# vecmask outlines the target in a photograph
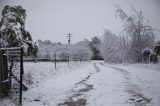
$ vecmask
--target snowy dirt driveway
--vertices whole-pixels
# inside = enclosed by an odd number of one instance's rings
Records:
[[[82,80],[78,83],[77,82],[74,88],[73,88],[71,93],[72,95],[66,99],[63,103],[59,104],[59,106],[64,106],[62,105],[69,106],[159,106],[160,104],[159,99],[160,101],[160,92],[159,94],[160,87],[158,83],[159,83],[160,79],[159,77],[160,73],[159,69],[160,69],[159,65],[151,64],[141,64],[121,65],[109,65],[102,62],[94,62],[92,63],[95,69],[95,71],[89,73],[87,77]]]

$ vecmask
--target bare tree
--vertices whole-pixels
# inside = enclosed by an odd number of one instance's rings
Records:
[[[133,61],[138,62],[136,61],[140,62],[142,57],[141,53],[143,49],[147,47],[151,48],[153,47],[154,39],[155,39],[153,31],[154,30],[151,26],[147,25],[147,21],[143,16],[142,11],[137,11],[132,5],[131,10],[131,15],[127,14],[122,8],[117,5],[116,6],[116,15],[122,20],[124,29],[123,28],[123,33],[125,36],[124,35],[125,40],[128,40],[126,44],[126,41],[124,44],[129,50],[128,49],[128,54],[129,54]],[[126,45],[127,43],[128,47]]]

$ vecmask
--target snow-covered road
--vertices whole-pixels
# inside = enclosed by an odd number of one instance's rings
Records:
[[[160,106],[160,77],[160,65],[158,64],[117,64],[108,64],[101,61],[94,61],[90,62],[83,62],[79,63],[75,62],[72,63],[70,68],[67,67],[66,63],[59,63],[58,69],[54,69],[54,63],[25,63],[26,74],[30,73],[32,77],[33,84],[29,88],[29,90],[23,93],[23,106],[45,106],[43,105],[52,106]]]
[[[92,62],[84,65],[82,67],[76,68],[67,73],[63,73],[59,76],[55,78],[54,78],[52,74],[47,77],[47,80],[37,86],[30,89],[24,94],[24,106],[33,106],[48,105],[55,106],[59,105],[61,106],[65,105],[74,106],[78,105],[83,106],[83,105],[94,106],[123,106],[128,105],[127,101],[129,96],[127,92],[125,92],[126,79],[121,72],[116,70],[117,69],[110,68],[102,65],[98,62]]]

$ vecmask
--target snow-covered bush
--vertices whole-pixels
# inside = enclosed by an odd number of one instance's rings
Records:
[[[160,41],[157,41],[155,47],[154,46],[154,51],[156,54],[156,55],[160,56]]]
[[[53,49],[52,45],[46,45],[38,42],[38,55],[37,53],[39,59],[40,58],[47,58],[47,59],[51,58],[53,53]]]
[[[116,63],[119,62],[123,62],[124,58],[124,52],[122,46],[121,48],[120,38],[114,34],[110,31],[109,30],[105,30],[105,33],[104,34],[102,43],[101,48],[101,52],[103,57],[106,62],[112,62]]]
[[[57,60],[60,60],[67,61],[70,54],[69,46],[66,44],[62,44],[64,45],[55,45],[53,48],[53,56],[55,52],[57,55]]]
[[[71,43],[70,48],[68,44],[50,43],[49,44],[43,43],[46,41],[38,41],[38,49],[39,47],[38,54],[38,58],[44,59],[48,59],[53,60],[54,58],[54,54],[56,54],[56,59],[59,60],[64,61],[68,61],[68,58],[70,58],[70,60],[80,60],[84,61],[92,59],[91,58],[92,54],[91,50],[88,46],[84,41],[79,42],[76,44],[72,44]]]
[[[144,58],[142,58],[144,62],[148,63],[150,60],[150,55],[154,53],[151,53],[154,51],[152,50],[147,47],[146,48],[142,50],[142,57]]]
[[[74,45],[73,46],[71,49],[71,59],[74,60],[86,61],[91,59],[92,55],[92,51],[91,50],[85,43],[86,42],[80,42]]]

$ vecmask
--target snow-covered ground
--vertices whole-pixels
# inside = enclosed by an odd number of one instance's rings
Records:
[[[160,106],[160,64],[133,64],[129,65],[116,65],[115,67],[123,69],[127,71],[128,72],[130,73],[128,73],[129,79],[131,84],[135,86],[132,87],[138,88],[135,91],[135,92],[143,94],[143,96],[149,99],[150,99],[150,104],[149,102],[148,106]],[[133,99],[133,95],[131,95],[132,97]],[[138,99],[140,99],[139,97]],[[145,99],[144,97],[143,99]]]
[[[71,62],[69,69],[67,63],[57,63],[57,69],[54,69],[54,63],[50,62],[43,62],[31,63],[27,62],[24,64],[25,68],[25,82],[28,85],[29,89],[23,92],[23,106],[45,106],[43,105],[52,106],[160,106],[160,64],[108,64],[101,61],[94,61],[90,62]],[[0,106],[14,106],[14,105],[3,100],[3,103],[1,102]]]

